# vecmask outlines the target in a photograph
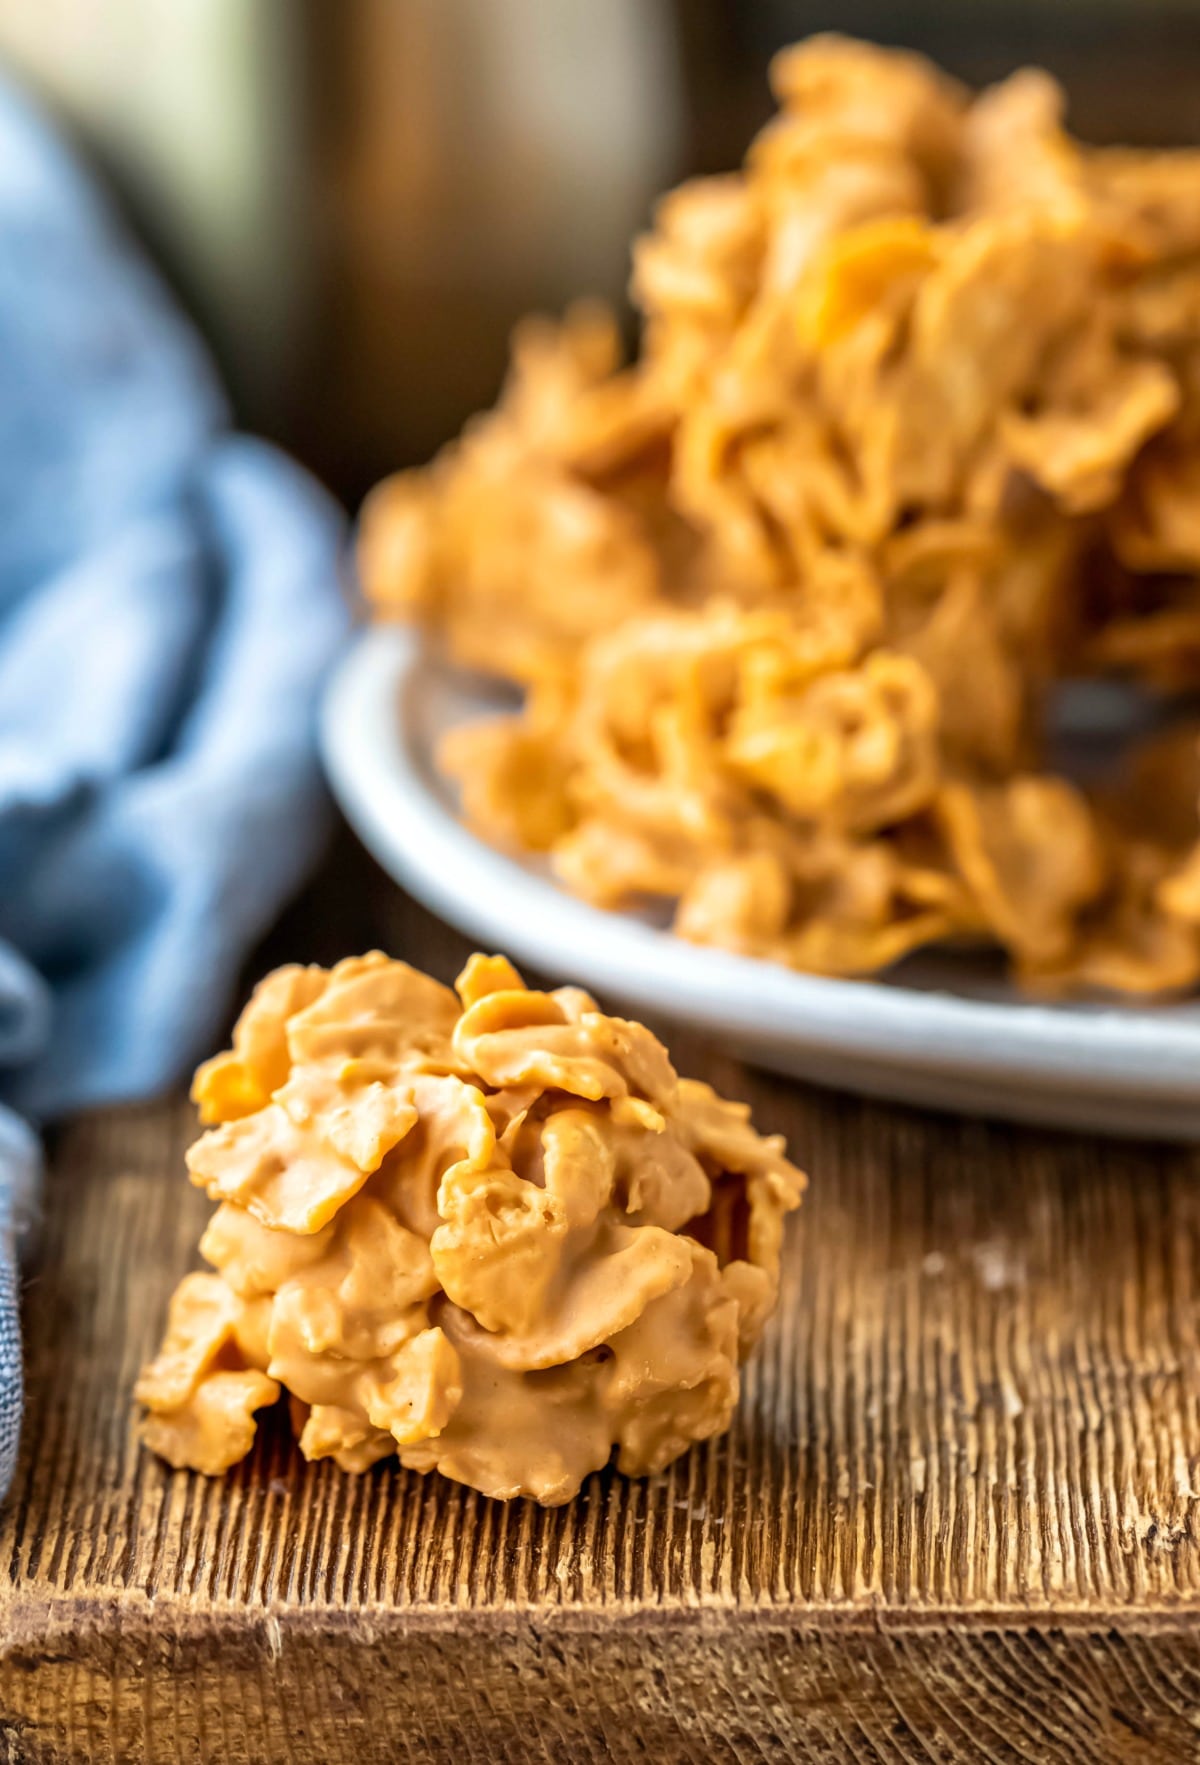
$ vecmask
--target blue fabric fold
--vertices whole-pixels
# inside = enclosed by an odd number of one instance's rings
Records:
[[[348,620],[338,578],[345,534],[339,509],[306,474],[269,446],[230,432],[224,399],[200,344],[72,157],[28,100],[0,82],[0,1494],[11,1476],[21,1409],[17,1255],[22,1230],[37,1205],[37,1124],[82,1106],[146,1095],[178,1078],[218,1035],[242,961],[318,852],[327,809],[314,745],[319,677],[335,654]]]

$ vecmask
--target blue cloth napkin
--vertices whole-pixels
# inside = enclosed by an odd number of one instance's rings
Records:
[[[77,165],[30,103],[0,81],[0,1495],[11,1477],[22,1405],[16,1257],[22,1227],[36,1207],[38,1149],[31,1126],[79,1106],[147,1094],[177,1078],[218,1035],[242,959],[313,858],[324,828],[324,802],[314,742],[316,689],[347,622],[338,576],[344,529],[338,509],[303,472],[267,446],[230,433],[223,398],[201,347]]]

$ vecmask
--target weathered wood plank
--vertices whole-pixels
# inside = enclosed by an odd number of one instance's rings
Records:
[[[220,1483],[170,1471],[139,1451],[129,1393],[137,1366],[156,1342],[169,1289],[189,1264],[208,1205],[181,1177],[191,1113],[182,1101],[95,1114],[66,1129],[56,1145],[43,1242],[27,1293],[30,1406],[18,1483],[0,1519],[0,1728],[11,1759],[67,1761],[614,1760],[1185,1760],[1200,1757],[1200,1172],[1193,1154],[952,1121],[819,1094],[748,1072],[674,1036],[680,1064],[750,1098],[765,1124],[785,1129],[814,1183],[790,1237],[780,1314],[747,1378],[735,1430],[642,1484],[600,1474],[564,1509],[493,1505],[465,1489],[384,1466],[358,1480],[299,1460],[277,1416],[249,1461]],[[448,975],[461,944],[375,883],[351,905],[327,885],[279,954],[326,957],[375,941]]]

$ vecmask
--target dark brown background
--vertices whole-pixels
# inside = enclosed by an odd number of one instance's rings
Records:
[[[292,446],[352,507],[383,472],[422,460],[496,393],[511,323],[532,306],[557,310],[575,294],[624,295],[630,236],[648,222],[655,195],[689,173],[732,168],[771,109],[765,67],[775,48],[829,28],[923,50],[969,82],[985,83],[1031,61],[1049,67],[1068,88],[1072,126],[1094,141],[1194,143],[1200,139],[1200,6],[1189,0],[592,0],[222,0],[181,8],[175,0],[0,1],[0,53],[47,91],[97,159],[213,343],[243,421]]]

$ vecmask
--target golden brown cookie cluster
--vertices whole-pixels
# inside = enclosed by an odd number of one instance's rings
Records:
[[[200,1245],[214,1272],[188,1275],[173,1297],[165,1342],[138,1382],[148,1444],[173,1464],[218,1474],[247,1454],[258,1410],[288,1392],[302,1452],[357,1472],[392,1453],[418,1471],[437,1469],[492,1496],[565,1502],[616,1447],[618,1468],[632,1475],[659,1470],[690,1444],[726,1429],[738,1394],[738,1361],[752,1349],[776,1300],[783,1217],[798,1205],[804,1179],[786,1160],[781,1139],[757,1135],[745,1108],[675,1074],[664,1048],[642,1025],[604,1015],[581,990],[530,991],[504,958],[474,956],[453,991],[378,952],[333,968],[282,968],[259,986],[235,1030],[233,1050],[200,1068],[193,1093],[210,1130],[188,1152],[190,1176],[219,1204]]]
[[[1076,678],[1132,678],[1160,705],[1200,683],[1200,153],[1088,150],[1063,132],[1058,88],[1029,70],[974,98],[918,58],[824,36],[782,54],[772,70],[781,112],[753,145],[742,173],[687,184],[662,202],[654,232],[636,246],[633,288],[646,320],[639,360],[621,368],[614,324],[594,309],[520,328],[504,399],[427,470],[389,479],[367,504],[360,552],[366,590],[380,615],[419,616],[443,631],[456,655],[528,686],[522,714],[456,735],[446,755],[474,824],[497,842],[546,853],[567,884],[606,904],[666,896],[684,935],[826,973],[863,973],[929,942],[980,940],[1002,946],[1027,985],[1151,991],[1190,987],[1200,975],[1197,727],[1182,724],[1123,774],[1079,786],[1056,772],[1046,739],[1053,694]]]

